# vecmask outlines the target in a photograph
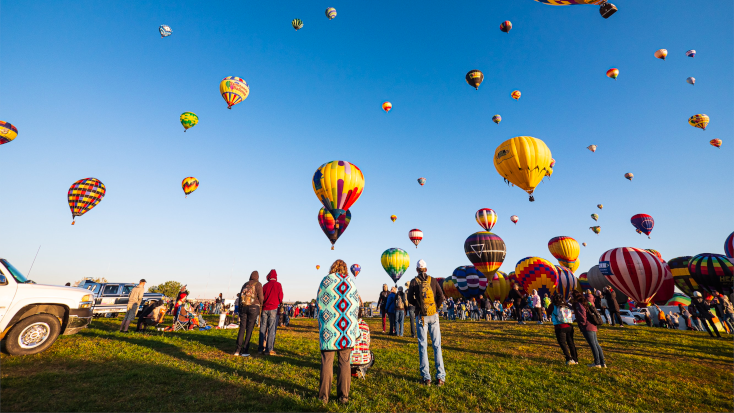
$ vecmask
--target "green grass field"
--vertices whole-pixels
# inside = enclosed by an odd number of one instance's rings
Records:
[[[290,327],[279,329],[275,348],[279,356],[246,358],[232,356],[237,330],[221,330],[181,332],[118,333],[120,320],[101,319],[78,334],[61,337],[48,351],[34,356],[16,357],[2,356],[1,398],[3,411],[573,411],[733,411],[733,339],[709,339],[707,334],[640,327],[602,328],[599,335],[609,369],[592,369],[585,366],[592,361],[590,349],[576,328],[575,337],[579,350],[580,366],[566,366],[550,325],[518,325],[512,322],[442,322],[443,355],[447,370],[447,386],[440,388],[419,386],[417,341],[409,337],[393,337],[382,334],[379,319],[369,320],[376,361],[366,380],[353,380],[349,405],[335,403],[335,384],[332,390],[332,401],[326,406],[316,399],[320,358],[316,320],[293,320]],[[257,333],[252,336],[256,347]]]

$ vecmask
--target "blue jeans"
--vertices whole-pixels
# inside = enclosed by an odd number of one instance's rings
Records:
[[[267,352],[273,351],[276,336],[277,324],[277,308],[272,310],[262,311],[260,326],[258,351],[260,352],[264,351]]]
[[[594,365],[604,365],[605,361],[602,349],[598,342],[597,335],[597,331],[582,331],[582,334],[590,346],[594,359]]]
[[[692,318],[692,326],[693,326],[695,331],[704,331],[703,326],[701,322],[700,318]]]
[[[396,335],[401,337],[404,335],[404,331],[405,311],[403,310],[397,310],[395,314]]]
[[[416,321],[417,325],[418,345],[420,364],[420,373],[423,380],[431,380],[427,348],[427,332],[430,336],[434,352],[434,361],[437,372],[436,377],[437,380],[445,380],[446,376],[442,355],[441,344],[441,337],[439,319],[438,314],[433,314],[435,315],[422,317],[418,316]]]
[[[451,320],[455,320],[455,310],[453,308],[449,308],[451,309],[448,309],[448,319]]]

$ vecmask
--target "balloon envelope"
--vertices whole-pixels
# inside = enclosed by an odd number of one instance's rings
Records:
[[[653,298],[655,303],[659,305],[664,305],[672,298],[675,291],[675,283],[671,272],[669,270],[665,275],[662,285]]]
[[[666,263],[646,251],[630,247],[621,247],[606,251],[599,259],[599,270],[613,286],[635,301],[638,305],[649,304],[661,286],[670,269]]]
[[[518,90],[516,90],[511,93],[511,97],[516,100],[520,100],[519,99],[521,96],[521,92]]]
[[[487,208],[482,208],[475,213],[475,218],[478,224],[487,231],[491,231],[495,225],[497,220],[497,215],[494,210]]]
[[[697,114],[692,116],[691,116],[688,121],[688,122],[691,126],[705,130],[710,120],[709,116],[704,114]]]
[[[669,52],[665,49],[658,49],[654,54],[655,57],[661,59],[665,60],[666,57],[668,53]]]
[[[500,24],[500,29],[502,32],[509,33],[509,32],[512,28],[512,23],[509,21],[505,21]]]
[[[317,197],[322,203],[325,208],[337,219],[349,209],[358,200],[362,193],[364,185],[364,177],[362,172],[357,166],[346,161],[335,160],[321,165],[313,175],[312,183],[314,191]]]
[[[466,74],[465,79],[468,84],[478,90],[479,85],[483,82],[484,76],[482,72],[478,70],[471,70]]]
[[[172,33],[172,29],[167,25],[161,25],[159,28],[159,32],[161,35],[161,37],[166,37],[171,35]]]
[[[465,240],[464,249],[467,257],[477,269],[483,273],[488,277],[492,277],[502,264],[505,258],[506,252],[506,247],[504,241],[497,235],[487,231],[480,231],[471,235]]]
[[[597,145],[590,145],[586,148],[593,152],[595,152],[597,148]]]
[[[696,54],[696,50],[692,50],[694,49],[686,51],[686,56],[693,58]]]
[[[675,306],[682,305],[687,308],[691,303],[691,298],[688,296],[684,294],[678,293],[674,293],[672,297],[667,301],[666,306]]]
[[[592,290],[593,288],[589,282],[587,276],[587,272],[583,272],[585,273],[580,274],[578,278],[578,283],[583,293],[587,290]]]
[[[382,103],[382,108],[387,114],[392,108],[392,103],[387,101]]]
[[[558,276],[556,292],[557,292],[566,300],[570,299],[573,291],[577,289],[577,280],[574,276],[572,271],[568,267],[560,266],[556,265],[555,268]]]
[[[465,298],[476,298],[483,294],[487,288],[488,282],[486,275],[473,266],[460,266],[455,269],[452,276],[456,281],[459,292]]]
[[[418,183],[422,186],[426,183],[426,178],[421,177],[421,178],[418,179]]]
[[[199,186],[199,182],[196,178],[192,177],[188,177],[184,178],[181,185],[184,192],[186,196],[190,194],[195,191],[198,187]]]
[[[532,195],[536,187],[542,180],[548,172],[552,172],[551,164],[552,160],[551,151],[542,140],[527,136],[519,136],[505,141],[496,148],[493,160],[497,172],[508,182],[526,191],[530,196],[530,201],[534,200]]]
[[[303,21],[300,19],[295,19],[293,20],[292,21],[292,27],[297,31],[303,27]]]
[[[245,100],[249,95],[249,86],[246,81],[241,78],[233,76],[229,76],[224,78],[220,83],[220,93],[230,109],[235,105]]]
[[[407,252],[398,248],[391,248],[385,251],[384,251],[381,257],[381,264],[392,280],[397,284],[398,281],[410,264],[410,259]]]
[[[731,260],[734,256],[734,232],[733,232],[726,238],[724,246],[725,255]]]
[[[336,220],[329,211],[322,207],[319,211],[317,217],[319,226],[330,241],[333,249],[334,244],[345,231],[351,220],[351,213],[348,209],[345,214],[343,214]],[[337,226],[337,220],[339,225]]]
[[[688,268],[691,275],[700,287],[712,294],[716,292],[729,296],[734,290],[734,276],[733,278],[734,269],[732,264],[724,255],[705,253],[694,256],[688,263]]]
[[[106,193],[106,187],[102,182],[95,178],[86,178],[79,180],[72,184],[68,191],[68,203],[72,213],[73,220],[72,225],[73,225],[76,217],[83,215],[100,203]]]
[[[199,120],[197,115],[195,113],[191,112],[185,112],[180,115],[180,121],[183,126],[185,130],[185,131],[194,126],[197,124]]]
[[[441,284],[444,294],[447,298],[452,298],[456,300],[463,297],[462,296],[457,286],[457,282],[456,278],[452,275],[444,279],[443,283]]]
[[[497,300],[502,303],[506,300],[509,294],[511,288],[512,282],[504,272],[498,270],[495,273],[491,281],[490,285],[488,285],[485,291],[485,297],[488,297],[493,300]]]
[[[631,217],[631,223],[635,228],[649,237],[650,234],[653,229],[654,225],[654,220],[651,215],[645,214],[637,214]]]
[[[696,281],[692,277],[688,268],[688,265],[692,257],[690,256],[684,256],[682,257],[677,257],[672,259],[667,262],[669,266],[676,287],[688,296],[692,296],[694,291],[700,291],[700,287]]]
[[[423,238],[423,233],[421,230],[417,229],[413,229],[409,231],[409,238],[416,246],[416,248]]]
[[[519,217],[515,215],[511,216],[511,221],[515,224],[519,221]]]
[[[337,14],[336,9],[332,7],[328,7],[325,12],[326,16],[329,20],[331,20],[335,18]]]
[[[711,145],[715,147],[720,148],[723,142],[721,139],[712,139],[710,142]]]
[[[686,80],[686,82],[692,85],[696,85],[695,84],[696,79],[693,77],[688,77]]]
[[[0,121],[0,145],[7,143],[14,140],[18,136],[18,131],[16,127],[8,122]]]
[[[619,74],[619,70],[616,68],[611,68],[606,72],[606,76],[615,80],[618,76]]]
[[[499,124],[500,123],[502,119],[500,115],[494,115],[492,118],[493,122],[497,124]]]
[[[515,275],[523,290],[530,294],[534,288],[542,298],[547,293],[549,297],[556,291],[556,287],[558,279],[558,274],[553,264],[546,260],[538,257],[528,257],[519,261],[515,268]]]
[[[567,261],[573,261],[577,260],[580,253],[580,248],[578,242],[573,238],[566,236],[557,236],[548,241],[548,248],[552,255],[557,259],[561,259]]]
[[[361,266],[358,264],[353,264],[352,266],[351,264],[350,270],[354,277],[357,277],[358,275],[361,271]]]

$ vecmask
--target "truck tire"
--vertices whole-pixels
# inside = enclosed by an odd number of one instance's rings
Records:
[[[30,355],[42,352],[51,346],[59,336],[61,327],[57,317],[49,314],[38,314],[22,320],[12,327],[5,339],[5,347],[7,352],[11,355]]]

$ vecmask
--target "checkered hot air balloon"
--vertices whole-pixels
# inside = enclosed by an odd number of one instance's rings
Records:
[[[465,79],[468,84],[478,90],[478,88],[483,81],[484,77],[483,73],[479,70],[471,70],[466,74]]]
[[[704,114],[697,114],[692,116],[691,116],[688,121],[689,124],[694,127],[699,128],[705,131],[707,126],[710,121],[710,117]]]
[[[241,78],[234,76],[227,76],[220,83],[220,93],[230,109],[235,105],[245,100],[249,95],[250,91],[249,86],[246,81]]]
[[[502,264],[506,255],[506,247],[504,241],[497,235],[487,231],[480,231],[471,235],[465,240],[464,247],[465,253],[467,257],[474,266],[488,277],[492,277]]]
[[[185,197],[192,193],[197,189],[199,185],[199,181],[196,178],[192,177],[187,177],[182,180],[182,188],[185,194]]]
[[[75,218],[84,214],[99,204],[106,192],[105,186],[102,182],[95,178],[85,178],[77,181],[69,188],[68,195],[68,202],[72,213],[73,219],[72,225],[75,225]]]
[[[538,257],[526,257],[518,262],[515,268],[515,275],[523,290],[530,294],[535,289],[542,298],[547,293],[549,297],[555,292],[558,280],[558,274],[553,264],[546,260]]]
[[[357,277],[358,275],[361,271],[361,266],[358,264],[353,264],[350,268],[350,270],[354,277]]]
[[[690,256],[684,256],[682,257],[677,257],[670,260],[667,263],[670,269],[676,287],[686,295],[691,296],[694,291],[699,291],[701,290],[697,282],[692,277],[689,270],[688,265],[692,257]]]
[[[698,285],[706,291],[712,294],[716,292],[724,294],[728,296],[734,291],[734,268],[732,264],[724,255],[705,253],[694,256],[688,263],[688,268],[691,275]]]
[[[577,289],[577,280],[570,269],[564,266],[555,265],[555,268],[558,275],[556,291],[566,300],[570,299],[573,291]]]
[[[421,230],[417,229],[413,229],[409,231],[409,238],[415,245],[417,249],[419,243],[422,241],[423,237],[423,233]]]
[[[669,269],[668,265],[646,251],[630,247],[622,247],[606,251],[599,259],[599,270],[612,285],[636,302],[638,306],[644,306],[652,301],[654,296],[661,287]]]
[[[319,211],[318,216],[318,223],[324,233],[330,241],[332,245],[331,249],[334,250],[334,244],[345,231],[351,220],[351,213],[348,209],[346,213],[341,215],[338,220],[338,225],[332,214],[329,211],[322,207]]]
[[[474,266],[460,266],[455,269],[452,275],[456,281],[458,290],[463,297],[469,299],[478,297],[484,293],[488,284],[487,276],[480,271]]]
[[[0,145],[13,141],[17,137],[18,131],[16,127],[8,122],[0,121]]]
[[[487,208],[483,208],[478,210],[475,214],[475,218],[478,224],[487,231],[491,231],[495,225],[497,221],[497,215],[494,210]]]
[[[654,226],[654,221],[653,217],[647,214],[637,214],[631,217],[631,223],[637,230],[646,235],[650,238],[649,236]]]

